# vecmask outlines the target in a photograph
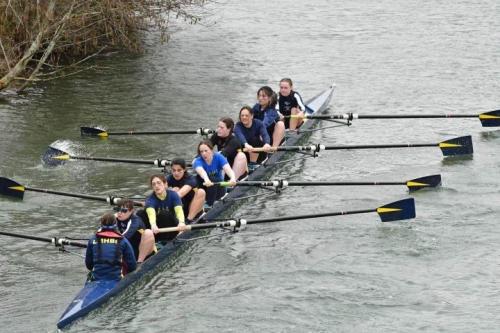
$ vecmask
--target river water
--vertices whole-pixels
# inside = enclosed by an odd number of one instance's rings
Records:
[[[79,126],[95,124],[117,129],[163,130],[214,127],[219,116],[235,116],[241,105],[254,103],[256,90],[262,85],[277,86],[281,77],[292,77],[299,92],[307,99],[333,83],[337,86],[330,109],[333,113],[356,112],[362,114],[459,113],[475,114],[500,107],[500,11],[497,1],[376,1],[241,1],[233,0],[208,5],[212,14],[205,25],[179,26],[169,45],[159,45],[152,36],[143,55],[110,54],[97,60],[98,70],[36,86],[22,96],[3,95],[0,100],[0,176],[12,178],[26,186],[100,195],[145,195],[148,176],[157,171],[149,166],[77,161],[49,169],[41,164],[41,156],[52,141],[76,154],[125,158],[157,159],[176,156],[193,157],[198,136],[174,136],[111,138],[106,141],[79,137]],[[473,158],[444,159],[438,148],[324,152],[320,158],[294,162],[274,176],[298,180],[401,181],[438,173],[444,178],[442,188],[414,193],[418,215],[413,221],[382,224],[375,213],[251,226],[241,233],[197,241],[183,254],[71,328],[71,332],[459,332],[497,332],[500,325],[499,258],[500,131],[482,128],[477,119],[435,120],[358,120],[352,126],[316,131],[309,141],[330,144],[436,143],[457,136],[472,134],[475,152]],[[54,331],[58,317],[84,282],[86,271],[81,257],[60,252],[43,243],[1,237],[0,330],[13,332]],[[27,192],[23,202],[1,198],[0,230],[51,237],[56,236],[88,237],[96,228],[98,217],[110,208],[98,202]],[[409,196],[405,187],[365,187],[291,188],[277,196],[253,200],[237,210],[238,216],[255,217],[377,207]]]

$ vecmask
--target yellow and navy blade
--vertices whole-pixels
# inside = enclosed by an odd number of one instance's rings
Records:
[[[83,126],[81,127],[80,128],[82,137],[83,136],[96,136],[101,137],[103,138],[108,137],[108,132],[105,130],[100,128],[94,127],[89,127]]]
[[[473,150],[472,139],[470,135],[469,136],[465,136],[452,139],[438,143],[444,156],[467,155],[473,154]]]
[[[424,188],[431,187],[436,187],[440,185],[441,183],[441,176],[442,175],[438,174],[437,175],[433,175],[422,177],[407,181],[406,184],[410,192],[413,192]]]
[[[479,115],[479,118],[483,127],[496,127],[500,126],[500,110],[496,110],[484,113],[483,113]]]
[[[415,202],[413,198],[408,198],[391,203],[383,206],[376,209],[376,211],[383,222],[388,222],[393,221],[411,219],[416,217],[415,208]]]
[[[16,182],[10,179],[2,177],[0,177],[0,194],[4,195],[18,198],[23,199],[25,190],[24,186],[23,186]]]
[[[49,146],[48,150],[46,151],[42,157],[42,160],[45,165],[50,166],[56,166],[64,164],[66,160],[70,158],[69,154],[63,151],[53,147]]]

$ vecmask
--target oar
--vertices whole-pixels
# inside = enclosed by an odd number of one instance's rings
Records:
[[[195,130],[181,130],[159,131],[138,131],[132,130],[120,132],[110,132],[104,129],[97,127],[92,127],[82,126],[80,128],[82,136],[97,136],[103,138],[105,138],[111,135],[113,136],[136,135],[157,135],[180,134],[198,134],[204,136],[214,133],[215,131],[211,129],[201,127]]]
[[[500,110],[491,110],[493,111],[488,111],[478,114],[427,114],[389,115],[360,115],[356,113],[352,113],[332,115],[308,115],[300,116],[296,115],[286,116],[290,118],[302,118],[326,120],[346,120],[350,121],[356,119],[419,119],[442,118],[477,118],[480,120],[483,127],[496,127],[500,126]]]
[[[471,136],[463,136],[437,143],[397,144],[373,145],[362,145],[328,146],[320,144],[316,144],[307,146],[282,146],[266,148],[253,148],[252,152],[293,151],[308,151],[316,153],[325,150],[337,150],[360,149],[375,149],[398,148],[436,147],[440,148],[444,156],[462,155],[473,154],[473,149]],[[246,147],[243,151],[249,151]]]
[[[149,160],[135,159],[113,158],[83,156],[70,155],[70,154],[59,149],[49,146],[48,150],[43,154],[42,161],[46,164],[50,166],[55,166],[63,164],[69,160],[84,160],[99,161],[121,163],[125,163],[147,165],[153,165],[159,167],[163,167],[171,165],[171,161],[164,159]],[[192,164],[187,163],[188,167]]]
[[[415,204],[413,198],[407,198],[373,209],[346,211],[300,215],[254,219],[241,219],[194,224],[186,225],[184,230],[195,230],[200,229],[232,227],[238,228],[247,224],[252,224],[267,223],[285,221],[306,219],[324,217],[359,214],[377,212],[382,222],[387,222],[401,220],[411,219],[415,217]],[[171,227],[167,228],[159,228],[160,232],[174,232],[182,231],[180,227]]]
[[[61,247],[65,245],[75,246],[77,247],[86,248],[87,244],[82,243],[64,238],[56,238],[58,237],[48,238],[35,236],[6,232],[0,231],[0,235],[10,236],[13,237],[34,240],[49,243],[50,243],[57,247]]]
[[[375,185],[406,185],[411,193],[412,192],[429,187],[438,187],[441,183],[441,175],[437,174],[418,178],[406,181],[400,182],[380,181],[382,182],[341,182],[319,181],[291,181],[281,180],[259,181],[241,181],[236,183],[236,186],[260,186],[273,187],[277,189],[282,189],[291,186],[352,186]],[[229,182],[219,182],[218,185],[225,187],[231,186]]]
[[[67,192],[57,191],[45,189],[33,188],[24,186],[11,179],[3,177],[0,177],[0,194],[21,199],[23,199],[25,191],[29,191],[45,193],[63,196],[80,198],[97,201],[106,202],[112,205],[116,205],[121,198],[120,197],[108,196],[107,197],[84,194],[73,193]],[[139,206],[143,206],[142,202],[135,202],[134,200],[134,205]]]

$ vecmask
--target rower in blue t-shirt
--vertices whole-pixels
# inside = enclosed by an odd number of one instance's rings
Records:
[[[225,188],[218,186],[213,186],[215,182],[220,182],[224,180],[224,172],[229,178],[229,182],[233,187],[236,183],[235,175],[226,158],[220,152],[214,152],[212,143],[208,140],[204,140],[199,143],[197,151],[198,151],[198,155],[193,162],[193,168],[197,173],[200,180],[203,184],[207,193],[207,198],[206,200],[208,205],[212,205],[214,201],[220,199],[225,193]]]

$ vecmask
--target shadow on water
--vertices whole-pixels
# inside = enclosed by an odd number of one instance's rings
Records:
[[[480,135],[482,141],[492,141],[500,138],[500,129],[496,129],[498,130],[487,131],[481,132]]]
[[[473,156],[471,153],[471,155],[451,156],[444,157],[440,164],[443,166],[451,166],[455,165],[466,164],[467,161],[471,161],[473,160]]]

